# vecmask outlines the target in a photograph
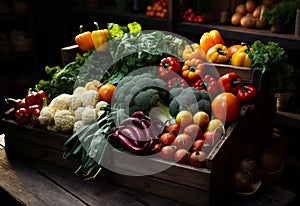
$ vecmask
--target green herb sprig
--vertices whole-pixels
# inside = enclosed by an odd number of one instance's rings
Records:
[[[285,48],[280,47],[279,44],[272,41],[270,41],[266,44],[265,44],[258,40],[256,40],[251,47],[252,47],[253,51],[249,54],[249,58],[253,59],[253,64],[250,66],[253,68],[258,67],[263,69],[261,73],[264,73],[268,71],[276,64],[280,63],[284,63],[287,59],[287,55],[284,49]]]

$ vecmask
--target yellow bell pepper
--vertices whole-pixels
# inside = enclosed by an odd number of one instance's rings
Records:
[[[105,51],[107,46],[105,43],[106,43],[107,38],[109,38],[109,33],[108,29],[99,29],[99,26],[97,22],[94,22],[97,28],[97,30],[93,31],[92,34],[92,39],[94,47],[96,50],[97,51]]]
[[[182,58],[183,60],[187,60],[197,58],[195,59],[205,60],[205,55],[206,55],[204,50],[201,48],[199,44],[195,43],[194,43],[190,45],[188,45],[186,46],[182,53]]]
[[[250,46],[242,42],[243,47],[239,49],[232,55],[231,60],[231,65],[235,66],[239,66],[248,67],[253,63],[253,60],[249,58],[249,53],[252,52],[252,48],[248,47]]]
[[[213,46],[207,51],[206,56],[206,60],[211,63],[223,63],[227,62],[229,58],[229,54],[228,49],[225,45],[221,44],[216,44]]]
[[[88,31],[83,32],[82,30],[83,26],[84,25],[80,25],[79,30],[80,28],[80,34],[76,35],[75,40],[76,43],[81,50],[85,52],[89,50],[95,49],[94,48],[94,47],[92,39],[92,32]]]
[[[223,38],[218,30],[210,30],[212,31],[208,32],[203,33],[203,34],[200,39],[200,46],[206,53],[210,48],[216,44],[223,44],[224,46],[224,42]]]

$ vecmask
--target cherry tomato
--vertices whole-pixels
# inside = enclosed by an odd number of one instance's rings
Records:
[[[205,23],[205,17],[203,16],[199,16],[198,19],[198,23],[202,23],[200,24]]]

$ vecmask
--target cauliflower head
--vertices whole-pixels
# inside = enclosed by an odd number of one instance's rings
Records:
[[[77,108],[74,112],[75,117],[75,121],[81,120],[82,118],[82,113],[85,107],[81,107]]]
[[[83,126],[84,126],[84,124],[82,120],[79,120],[75,122],[73,128],[73,132],[75,132],[80,128]]]
[[[82,86],[78,86],[78,88],[77,86],[73,92],[73,94],[80,95],[81,96],[83,92],[87,91],[87,89]]]
[[[72,94],[70,98],[69,99],[69,108],[74,111],[82,105],[81,96],[80,94]]]
[[[69,98],[73,95],[64,93],[59,95],[53,99],[52,100],[48,106],[56,110],[68,110],[69,108]]]
[[[89,105],[95,107],[96,103],[100,100],[100,97],[98,92],[94,90],[88,90],[84,92],[83,92],[81,97],[82,103],[82,104],[84,107]]]
[[[45,106],[47,107],[43,107],[40,113],[39,117],[39,121],[41,125],[52,125],[54,122],[54,118],[55,110],[51,107]]]
[[[75,117],[72,111],[68,110],[58,110],[55,112],[54,119],[54,123],[56,127],[58,127],[60,131],[64,132],[69,133],[73,131],[73,127],[75,122]]]
[[[91,106],[86,106],[83,111],[82,114],[82,120],[85,125],[96,121],[97,119],[97,113],[95,108]]]

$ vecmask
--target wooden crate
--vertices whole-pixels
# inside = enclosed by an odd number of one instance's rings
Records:
[[[209,64],[208,67],[215,67],[217,71],[215,75],[221,75],[231,71],[234,71],[240,75],[242,79],[254,85],[258,90],[258,96],[255,104],[242,107],[241,116],[239,120],[228,125],[225,133],[221,140],[214,148],[208,156],[206,160],[206,166],[203,168],[196,168],[188,165],[178,164],[174,164],[157,158],[151,159],[151,165],[172,164],[169,168],[161,172],[155,174],[144,176],[133,176],[123,175],[106,170],[98,175],[99,178],[140,190],[166,197],[192,205],[213,205],[222,191],[238,161],[243,157],[246,146],[250,144],[257,152],[261,149],[271,136],[272,132],[272,121],[273,107],[269,105],[269,101],[264,92],[264,82],[260,69],[254,69],[215,64]],[[63,160],[63,145],[68,135],[60,133],[55,133],[31,126],[20,126],[14,121],[8,118],[2,119],[1,128],[5,135],[6,147],[9,152],[16,152],[69,168],[76,169],[79,165],[79,160],[75,158],[68,160]],[[113,150],[111,156],[122,160],[122,164],[117,164],[120,170],[133,172],[142,168],[129,158],[123,158],[122,154],[117,150]],[[154,169],[143,164],[143,169],[146,173]],[[69,52],[70,48],[62,49],[62,52]]]
[[[244,132],[252,117],[254,112],[253,107],[246,106],[242,108],[242,116],[240,120],[230,125],[222,139],[216,146],[208,156],[206,160],[206,166],[203,168],[196,168],[190,165],[176,164],[157,158],[151,159],[151,167],[143,165],[143,173],[151,173],[153,165],[155,168],[165,164],[171,165],[168,169],[152,175],[144,176],[133,176],[123,175],[106,170],[98,175],[99,178],[154,194],[180,201],[193,205],[199,205],[199,200],[203,206],[213,204],[222,190],[228,176],[231,172],[242,154],[242,150],[250,137],[249,132]],[[63,145],[68,136],[64,134],[55,132],[51,132],[44,129],[31,126],[23,126],[19,125],[13,120],[3,118],[1,124],[1,129],[5,135],[5,143],[8,154],[11,152],[39,159],[54,164],[73,169],[75,170],[79,165],[79,159],[73,158],[67,160],[63,159]],[[128,158],[123,158],[123,154],[115,148],[110,155],[114,158],[123,161],[118,161],[118,169],[130,172],[141,171],[141,165]]]

